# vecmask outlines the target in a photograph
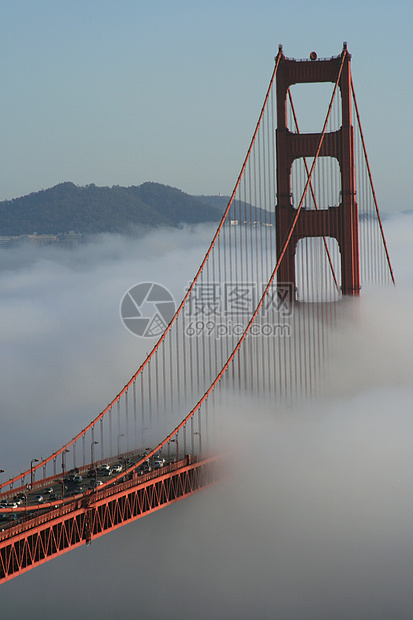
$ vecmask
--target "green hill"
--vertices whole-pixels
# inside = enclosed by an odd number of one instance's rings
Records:
[[[81,187],[69,182],[65,182],[48,189],[33,193],[16,199],[0,202],[0,236],[13,236],[30,234],[35,231],[40,234],[54,234],[73,230],[80,233],[123,232],[136,226],[145,227],[170,226],[176,227],[182,224],[194,224],[204,222],[219,222],[223,210],[206,202],[205,197],[201,200],[178,189],[156,183],[147,182],[139,186],[123,187],[99,187],[93,184]]]

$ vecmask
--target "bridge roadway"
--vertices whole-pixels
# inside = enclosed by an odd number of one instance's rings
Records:
[[[82,495],[86,492],[93,492],[90,487],[93,480],[105,483],[111,482],[114,478],[112,470],[115,464],[122,464],[122,469],[127,462],[128,468],[145,456],[145,453],[136,453],[132,452],[109,460],[101,461],[70,470],[59,475],[36,481],[31,485],[10,490],[0,495],[0,532],[10,527],[58,507],[62,500],[66,502],[70,501],[73,497]],[[76,474],[80,475],[82,479],[80,483],[69,482],[69,477]],[[110,473],[105,474],[101,468],[106,464],[110,469]],[[88,472],[92,469],[97,470],[97,475],[89,476]],[[118,484],[123,481],[123,477],[113,480],[113,484]],[[7,507],[7,504],[12,504],[18,502],[18,506],[14,508]],[[79,493],[74,493],[75,487],[82,487]],[[42,502],[35,499],[39,496],[43,497]]]
[[[93,490],[88,489],[69,497],[37,504],[35,497],[42,494],[49,487],[53,487],[53,493],[62,485],[61,479],[56,479],[53,485],[50,478],[37,482],[26,496],[27,504],[15,508],[7,507],[0,509],[3,515],[18,515],[11,520],[6,520],[0,526],[0,584],[44,562],[83,544],[88,544],[95,538],[216,483],[222,479],[222,456],[212,456],[192,457],[187,454],[183,460],[167,463],[162,467],[139,475],[134,467],[126,476],[121,472],[114,478],[108,475],[102,477],[102,482],[111,482]],[[128,468],[146,455],[138,454],[121,458],[131,458]],[[81,476],[90,469],[90,465],[80,468]]]
[[[61,474],[36,481],[31,485],[10,490],[0,495],[0,533],[13,525],[25,522],[32,518],[56,508],[63,503],[68,503],[74,499],[99,490],[99,483],[112,485],[114,486],[133,478],[134,473],[139,476],[142,482],[159,475],[161,468],[164,473],[170,470],[170,466],[176,462],[176,458],[171,458],[167,461],[159,455],[148,460],[148,467],[139,467],[139,472],[130,472],[125,475],[122,473],[126,468],[130,468],[145,457],[147,452],[136,452],[132,451],[115,457],[69,470]],[[163,461],[162,467],[155,467],[155,461]],[[115,472],[114,468],[121,466],[121,472]],[[82,477],[80,481],[76,481],[75,475]],[[16,507],[7,506],[9,505],[18,503]],[[96,473],[90,475],[92,469]],[[95,488],[91,487],[95,484]]]

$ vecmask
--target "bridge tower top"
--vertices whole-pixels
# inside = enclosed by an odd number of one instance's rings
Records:
[[[291,179],[293,162],[299,158],[335,157],[339,165],[341,184],[340,190],[341,204],[325,209],[300,210],[291,240],[281,260],[278,278],[278,282],[291,282],[295,290],[295,258],[297,242],[301,239],[311,237],[331,237],[337,240],[341,259],[341,294],[358,295],[360,287],[358,212],[356,200],[354,143],[354,132],[352,123],[351,58],[345,42],[340,56],[319,60],[316,53],[312,51],[308,60],[291,59],[284,56],[282,45],[280,45],[277,58],[279,65],[276,79],[277,117],[276,143],[277,153],[277,186],[276,227],[277,247],[279,252],[297,212],[292,203]],[[318,133],[301,134],[293,131],[288,127],[287,112],[287,101],[290,87],[295,84],[317,83],[331,82],[341,90],[341,127],[336,131],[326,132],[328,115],[336,92],[335,87],[323,130]]]

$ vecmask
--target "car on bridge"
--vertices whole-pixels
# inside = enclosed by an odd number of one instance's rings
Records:
[[[95,488],[103,485],[103,482],[99,480],[95,481],[94,479],[90,481],[89,485],[88,490],[95,490]]]
[[[151,471],[152,471],[151,465],[149,460],[147,460],[139,466],[135,470],[138,475],[142,475]]]
[[[120,473],[123,469],[123,468],[122,464],[118,464],[120,463],[112,465],[111,472],[112,473]]]
[[[15,521],[19,518],[19,514],[13,513],[2,513],[4,514],[0,514],[0,521],[2,522],[6,522]]]
[[[164,467],[165,463],[165,459],[161,458],[156,458],[154,461],[154,468],[155,470]]]
[[[83,493],[83,487],[81,486],[76,486],[76,487],[69,489],[67,495],[70,496],[71,496]]]
[[[34,501],[37,503],[43,503],[44,499],[42,495],[40,494],[35,496]]]

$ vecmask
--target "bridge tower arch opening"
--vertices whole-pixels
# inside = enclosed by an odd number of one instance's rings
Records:
[[[337,57],[319,60],[312,54],[310,60],[298,60],[286,58],[280,45],[276,89],[277,113],[276,146],[277,156],[277,202],[275,212],[277,257],[279,262],[278,283],[291,283],[291,290],[295,291],[294,300],[299,301],[297,294],[297,271],[295,266],[297,245],[300,240],[311,238],[335,239],[339,250],[341,275],[340,286],[342,295],[359,295],[360,286],[358,207],[356,200],[355,175],[354,132],[352,123],[351,58],[344,43],[342,54]],[[316,166],[321,159],[333,158],[338,162],[339,178],[338,204],[329,205],[321,209],[317,208],[313,184],[309,184],[305,199],[311,201],[312,194],[315,208],[306,208],[304,203],[299,213],[289,242],[284,249],[285,241],[290,231],[297,212],[292,189],[292,174],[294,162],[315,157],[320,141],[321,133],[299,133],[288,128],[288,102],[290,86],[297,84],[337,83],[337,78],[341,97],[340,113],[341,125],[336,131],[325,131]],[[296,204],[302,196],[296,196]]]
[[[315,303],[338,301],[341,297],[340,287],[341,283],[341,268],[339,247],[336,239],[331,237],[306,237],[298,240],[295,255],[295,268],[296,300],[300,302]],[[327,255],[326,246],[328,250]]]

